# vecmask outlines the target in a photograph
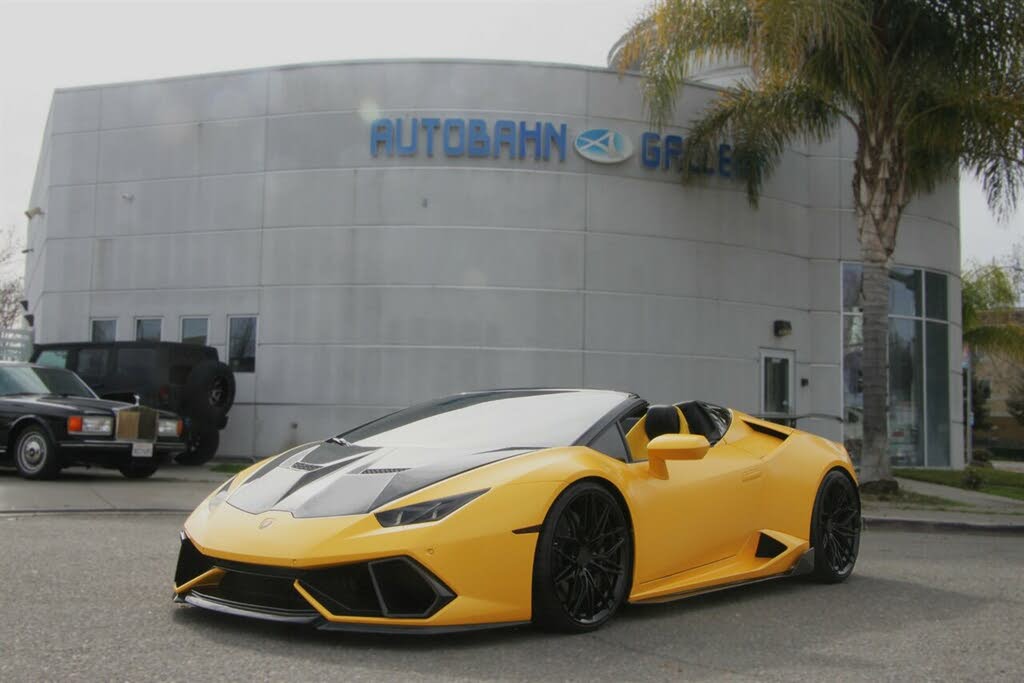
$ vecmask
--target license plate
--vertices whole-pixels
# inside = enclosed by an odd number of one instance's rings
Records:
[[[132,458],[153,458],[154,445],[151,443],[132,443]]]

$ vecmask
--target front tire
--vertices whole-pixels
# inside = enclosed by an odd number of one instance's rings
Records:
[[[633,546],[631,529],[626,515],[618,500],[603,486],[592,482],[583,482],[571,486],[557,498],[548,513],[538,539],[533,575],[533,618],[536,625],[549,630],[573,633],[593,631],[608,621],[627,598],[632,576]]]
[[[837,583],[845,580],[851,575],[858,555],[861,529],[861,508],[858,490],[848,476],[837,469],[826,475],[819,489],[815,502],[811,530],[811,545],[814,549],[814,567],[810,578],[825,583]]]
[[[53,479],[60,473],[60,461],[55,444],[45,430],[37,426],[29,426],[18,435],[15,446],[15,463],[20,475],[25,478],[38,480]]]

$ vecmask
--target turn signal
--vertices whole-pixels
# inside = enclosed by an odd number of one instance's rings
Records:
[[[83,416],[72,416],[67,418],[67,432],[81,432],[83,424]]]

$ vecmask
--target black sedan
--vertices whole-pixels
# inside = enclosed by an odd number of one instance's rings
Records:
[[[14,465],[23,477],[31,479],[46,479],[55,477],[63,467],[75,465],[94,465],[119,469],[125,477],[138,478],[151,476],[163,461],[184,450],[181,419],[175,414],[142,406],[99,399],[77,375],[67,370],[24,363],[0,363],[0,459]]]

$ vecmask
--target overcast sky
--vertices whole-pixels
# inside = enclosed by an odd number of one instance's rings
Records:
[[[454,57],[546,61],[604,66],[608,49],[647,3],[643,0],[466,0],[461,2],[393,1],[312,3],[194,2],[160,3],[135,0],[129,3],[52,2],[10,3],[0,0],[0,142],[0,227],[15,225],[22,230],[51,95],[55,88],[302,62],[373,58]],[[984,261],[1008,252],[1013,243],[1024,240],[1024,210],[1002,224],[988,213],[980,186],[965,180],[961,192],[963,259]]]

